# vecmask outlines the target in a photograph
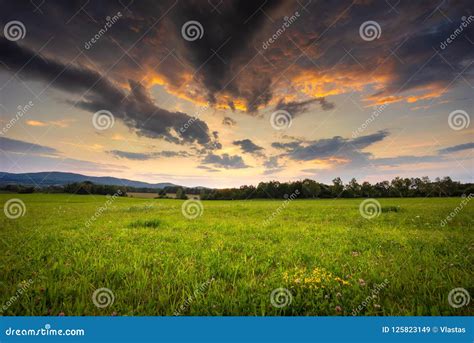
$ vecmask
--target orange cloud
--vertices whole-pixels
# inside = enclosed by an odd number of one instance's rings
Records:
[[[47,122],[35,120],[27,120],[26,123],[27,125],[37,127],[44,127],[52,125],[55,126],[63,128],[69,127],[71,122],[72,123],[76,120],[70,119],[65,119],[63,120],[62,120]]]
[[[32,120],[28,120],[27,119],[26,124],[30,126],[40,127],[49,126],[49,124],[41,121]]]

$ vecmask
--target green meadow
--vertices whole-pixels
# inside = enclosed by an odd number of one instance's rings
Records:
[[[462,198],[431,198],[379,199],[382,212],[370,220],[360,215],[359,206],[363,199],[303,200],[202,201],[202,214],[193,220],[182,215],[183,200],[122,198],[57,194],[0,194],[2,209],[7,199],[18,198],[24,202],[26,210],[18,219],[10,219],[2,212],[0,223],[0,312],[4,315],[204,315],[298,316],[307,315],[473,315],[473,301],[459,308],[449,305],[448,295],[452,289],[461,287],[474,294],[473,256],[474,248],[474,202],[469,202],[444,226],[439,223],[460,204]],[[100,295],[100,288],[109,289]]]

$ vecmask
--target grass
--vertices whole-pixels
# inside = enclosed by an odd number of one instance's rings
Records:
[[[460,198],[406,199],[379,199],[383,209],[378,217],[370,220],[362,217],[359,212],[360,199],[339,200],[294,200],[281,210],[283,201],[203,201],[203,214],[195,219],[186,219],[181,212],[182,201],[127,198],[117,198],[87,228],[85,224],[110,198],[94,196],[27,194],[0,194],[2,208],[7,199],[21,198],[27,206],[25,216],[9,220],[3,213],[0,222],[0,313],[4,304],[3,315],[249,315],[349,315],[367,299],[366,305],[356,315],[473,315],[472,304],[455,309],[448,304],[448,294],[452,288],[463,287],[473,294],[474,202],[467,204],[444,228],[439,223],[462,202]],[[112,305],[103,308],[95,306],[92,297],[95,290],[103,287],[110,289],[115,297]],[[284,288],[291,292],[293,302],[280,308],[272,305],[270,295],[276,288]],[[29,278],[33,281],[14,301],[9,301]],[[278,214],[267,225],[262,222],[280,208]],[[383,284],[376,298],[369,298]]]

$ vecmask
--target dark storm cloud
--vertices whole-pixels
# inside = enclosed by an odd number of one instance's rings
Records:
[[[451,153],[465,150],[472,149],[474,148],[474,142],[470,142],[472,143],[467,143],[453,146],[438,150],[440,151],[437,151],[441,154],[447,154]]]
[[[244,97],[247,101],[249,111],[253,112],[259,104],[265,104],[271,97],[269,88],[271,77],[263,75],[249,84],[244,85],[235,80],[236,74],[242,66],[249,63],[256,53],[252,47],[253,39],[268,22],[267,15],[271,15],[280,5],[282,1],[274,1],[258,0],[245,2],[229,1],[219,3],[219,12],[213,11],[207,3],[191,2],[181,3],[178,9],[172,13],[173,21],[176,26],[176,31],[180,31],[183,24],[190,20],[197,20],[202,26],[204,30],[203,38],[192,42],[183,42],[184,48],[180,53],[191,63],[195,69],[200,68],[199,76],[202,78],[202,82],[208,91],[208,98],[212,103],[215,99],[215,95],[225,89],[233,95]]]
[[[131,80],[129,82],[131,91],[127,94],[118,88],[107,78],[95,71],[81,67],[61,64],[57,61],[43,57],[4,38],[0,38],[0,66],[11,72],[16,73],[25,79],[42,81],[53,87],[75,94],[82,94],[83,99],[74,105],[93,113],[104,109],[112,112],[114,116],[123,120],[125,124],[136,130],[137,134],[152,138],[161,138],[177,144],[190,143],[196,143],[211,149],[211,138],[207,124],[198,118],[189,116],[181,112],[171,112],[156,106],[145,88],[138,82]]]
[[[118,150],[112,150],[107,153],[115,156],[115,157],[128,159],[131,160],[139,160],[141,161],[155,159],[161,157],[169,158],[172,157],[186,157],[191,156],[187,152],[183,151],[166,151],[146,153],[140,153],[130,152]]]
[[[280,100],[275,108],[277,110],[284,110],[290,113],[294,117],[300,114],[303,114],[309,110],[312,104],[318,102],[323,110],[326,111],[333,109],[335,106],[334,104],[329,102],[323,97],[299,102],[293,101],[285,103],[284,99],[280,99]]]
[[[12,73],[15,73],[25,80],[43,81],[50,86],[73,93],[85,92],[92,87],[100,94],[104,102],[119,102],[123,99],[124,94],[109,82],[106,78],[102,78],[100,74],[95,71],[71,65],[66,65],[54,60],[43,57],[32,50],[23,47],[0,36],[0,67]]]
[[[410,90],[417,90],[435,85],[439,88],[443,88],[451,82],[456,82],[455,72],[467,71],[465,77],[472,79],[472,70],[466,69],[473,62],[474,56],[474,50],[472,44],[474,37],[474,25],[470,24],[466,27],[462,27],[463,19],[470,16],[474,22],[473,7],[461,1],[456,3],[452,2],[440,3],[442,11],[449,10],[451,20],[435,15],[431,19],[423,23],[423,27],[410,32],[408,27],[404,27],[405,34],[411,36],[396,52],[402,63],[396,63],[392,74],[393,78],[383,91],[383,95],[389,95],[396,94]],[[460,32],[450,44],[444,46],[443,43],[456,32]],[[391,23],[392,28],[398,23]],[[440,55],[435,54],[437,50]],[[428,23],[432,24],[431,28]]]
[[[259,146],[254,143],[249,139],[245,139],[243,140],[238,140],[233,142],[233,144],[240,147],[243,152],[253,154],[257,154],[261,155],[263,148]]]
[[[188,99],[205,98],[234,110],[243,108],[253,114],[283,95],[277,88],[288,82],[299,90],[303,89],[316,99],[300,102],[283,101],[276,106],[286,105],[299,115],[317,100],[325,111],[334,105],[318,94],[338,94],[354,91],[363,91],[371,84],[373,102],[391,97],[398,102],[401,93],[411,90],[414,102],[424,91],[438,96],[449,85],[448,92],[458,81],[474,79],[471,63],[474,57],[474,23],[469,25],[442,49],[441,44],[461,27],[461,18],[473,16],[471,3],[467,0],[453,2],[405,1],[390,5],[383,1],[333,1],[329,2],[275,1],[228,1],[216,3],[218,12],[210,2],[131,1],[127,10],[120,1],[85,2],[81,1],[47,1],[41,7],[42,13],[37,12],[29,0],[2,2],[0,21],[3,25],[10,20],[22,20],[27,28],[26,38],[21,41],[24,50],[2,41],[0,56],[1,64],[12,72],[18,71],[35,51],[42,47],[41,54],[30,61],[21,73],[22,78],[40,80],[47,84],[57,77],[52,86],[78,95],[93,86],[79,105],[88,110],[113,108],[117,116],[143,136],[163,138],[179,144],[194,142],[207,147],[211,140],[207,125],[198,119],[187,131],[178,131],[190,118],[187,114],[165,110],[149,102],[149,97],[141,88],[128,93],[127,80],[151,79],[157,74],[167,89]],[[124,14],[121,19],[87,51],[82,48],[103,26],[105,18],[120,11]],[[181,26],[189,20],[197,20],[204,29],[202,39],[187,42],[181,35]],[[359,37],[359,27],[367,20],[377,20],[382,30],[380,38],[369,42]],[[297,10],[300,14],[299,18],[265,50],[261,45],[281,29],[285,17],[290,17]],[[298,77],[315,73],[309,84],[298,87]],[[94,65],[97,70],[107,71],[107,78],[100,79],[100,74],[83,65]]]
[[[0,137],[0,150],[7,152],[27,154],[36,155],[54,155],[58,154],[58,150],[53,148],[37,144],[27,142],[19,140],[12,139],[4,137]]]
[[[248,168],[248,167],[240,156],[236,155],[222,154],[224,155],[217,155],[210,153],[202,160],[202,164],[209,164],[218,167],[228,169],[235,169]]]

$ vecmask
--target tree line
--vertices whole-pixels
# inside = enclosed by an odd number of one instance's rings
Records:
[[[199,187],[194,188],[175,186],[162,189],[145,189],[151,193],[156,193],[158,198],[166,198],[166,193],[175,193],[177,199],[187,199],[186,194],[200,195],[201,200],[226,200],[249,199],[277,199],[286,198],[296,193],[298,198],[357,198],[364,197],[368,198],[385,197],[440,197],[467,196],[474,193],[474,183],[461,183],[453,180],[449,177],[437,178],[432,182],[428,177],[416,178],[405,178],[397,177],[389,181],[383,181],[372,184],[368,182],[358,183],[355,178],[345,185],[339,176],[329,185],[309,179],[291,182],[281,182],[277,181],[261,182],[257,186],[245,185],[238,188],[214,189]],[[143,191],[144,189],[124,186],[95,184],[89,181],[68,184],[64,186],[51,186],[40,188],[18,185],[2,185],[0,190],[19,193],[31,193],[35,192],[84,194],[115,195],[126,196],[127,192]]]
[[[379,197],[443,197],[460,196],[474,194],[474,184],[470,183],[463,184],[453,180],[449,177],[437,178],[432,182],[428,177],[416,178],[403,178],[397,177],[389,181],[384,181],[373,184],[367,182],[359,183],[353,178],[349,183],[344,184],[341,179],[338,177],[333,180],[332,184],[328,185],[308,179],[292,182],[280,182],[276,181],[262,182],[255,186],[242,186],[238,188],[218,189],[200,189],[201,199],[206,200],[260,199],[271,199],[286,198],[293,194],[298,190],[299,193],[298,198],[351,198],[368,197],[372,198]]]

